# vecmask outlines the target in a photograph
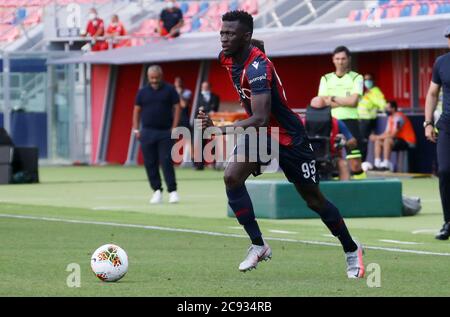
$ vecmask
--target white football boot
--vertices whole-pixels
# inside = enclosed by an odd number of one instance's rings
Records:
[[[239,268],[240,272],[245,272],[250,270],[255,269],[260,261],[267,261],[271,259],[272,255],[272,251],[270,247],[267,243],[263,243],[265,244],[263,246],[253,245],[253,244],[249,247],[247,256],[244,261],[240,263]]]
[[[173,191],[169,193],[169,203],[178,203],[179,201],[179,197],[176,191]]]
[[[162,203],[162,194],[161,190],[156,190],[153,194],[153,195],[149,202],[151,204],[158,204]]]
[[[347,274],[348,278],[363,278],[365,273],[365,270],[363,261],[363,257],[364,251],[362,246],[359,242],[355,241],[358,247],[356,251],[352,252],[349,252],[345,253],[346,260],[347,264]]]

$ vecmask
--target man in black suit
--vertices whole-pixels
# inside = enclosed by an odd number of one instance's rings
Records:
[[[212,93],[210,89],[211,88],[209,82],[205,81],[204,81],[201,86],[201,91],[198,102],[198,109],[203,108],[203,112],[208,113],[208,114],[212,112],[217,112],[219,108],[220,99],[219,98],[216,94]]]

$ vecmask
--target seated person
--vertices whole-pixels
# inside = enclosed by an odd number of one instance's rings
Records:
[[[175,0],[169,0],[166,8],[161,11],[159,24],[160,26],[159,32],[161,36],[172,38],[180,36],[180,30],[184,24],[182,11],[175,6]]]
[[[124,36],[128,33],[120,20],[119,22],[119,18],[117,14],[113,14],[111,18],[111,22],[108,26],[106,32],[107,36],[115,37],[118,36]],[[113,48],[123,47],[126,46],[130,46],[129,40],[117,40],[113,39]]]
[[[330,142],[331,162],[333,167],[337,167],[340,180],[349,180],[351,176],[349,168],[344,150],[350,151],[355,148],[356,148],[357,142],[343,121],[331,117],[331,110],[326,104],[323,98],[319,97],[315,97],[311,101],[310,107],[307,112],[307,116],[303,120],[307,134],[310,137],[322,136],[330,138]],[[327,126],[320,127],[320,124],[315,124],[314,128],[308,124],[308,113],[321,111],[321,109],[330,111],[323,111],[323,121]]]
[[[392,170],[393,166],[390,160],[391,152],[394,151],[398,151],[407,150],[416,146],[416,137],[411,123],[407,116],[403,112],[398,111],[398,107],[396,101],[389,101],[386,108],[386,111],[389,117],[387,123],[386,128],[384,133],[380,135],[373,135],[370,140],[374,142],[375,161],[374,162],[375,169],[380,170]],[[381,162],[381,155],[382,151],[384,159]]]

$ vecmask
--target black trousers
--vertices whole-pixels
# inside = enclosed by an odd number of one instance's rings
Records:
[[[440,120],[438,124],[439,133],[437,143],[437,156],[438,164],[439,186],[442,206],[444,217],[445,222],[450,222],[450,122],[443,122]]]
[[[369,136],[370,136],[372,132],[374,133],[376,129],[376,120],[378,119],[360,119],[359,122],[361,138],[361,149],[362,161],[366,161],[366,160],[368,149]]]
[[[148,179],[151,187],[154,191],[158,190],[162,190],[161,175],[160,177],[159,166],[161,165],[168,192],[176,191],[177,187],[175,173],[173,163],[171,156],[172,145],[174,144],[171,138],[171,130],[160,130],[144,128],[141,131],[140,143],[144,159],[144,163]]]

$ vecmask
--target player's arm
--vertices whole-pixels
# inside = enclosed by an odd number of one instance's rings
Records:
[[[172,125],[172,129],[176,128],[178,125],[180,120],[181,114],[181,108],[180,103],[178,103],[174,105],[175,109],[173,122]]]
[[[140,137],[139,125],[140,121],[141,113],[141,107],[138,105],[134,105],[132,121],[132,130],[138,140]]]
[[[330,97],[330,105],[333,107],[357,107],[360,97],[360,95],[358,94],[353,94],[353,95],[346,97]]]

